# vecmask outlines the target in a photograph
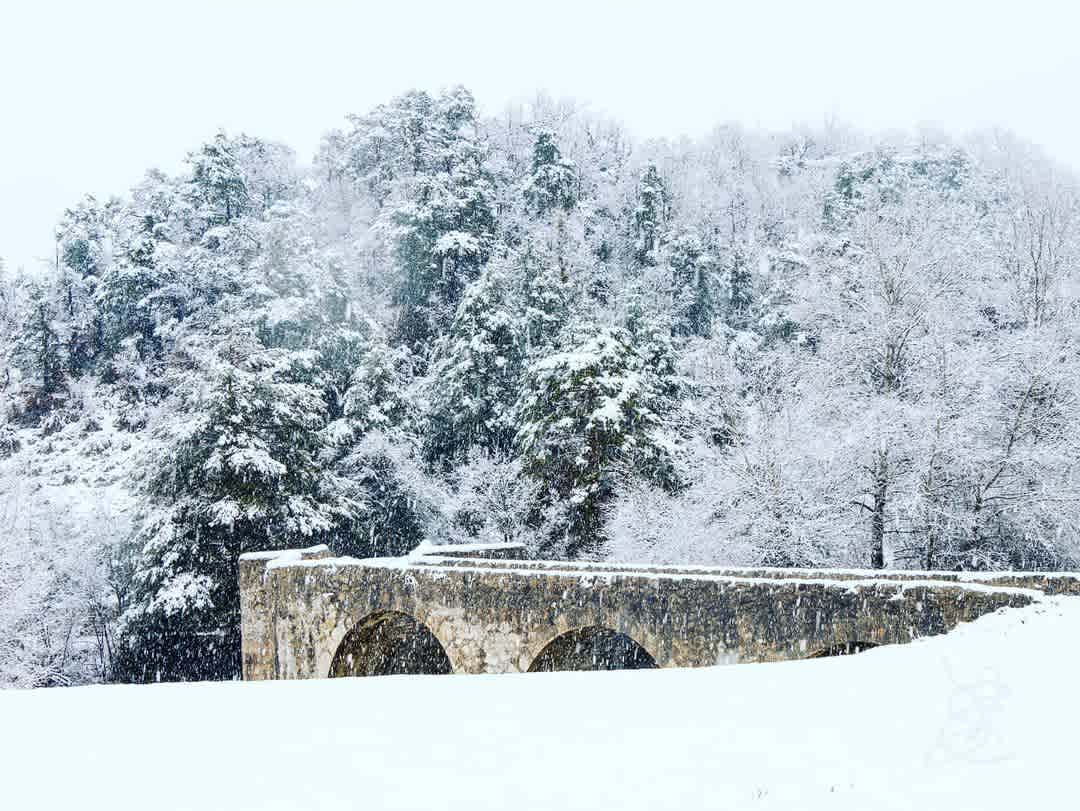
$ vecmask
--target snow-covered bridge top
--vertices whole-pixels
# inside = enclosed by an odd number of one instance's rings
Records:
[[[1026,605],[1048,594],[1080,594],[1080,575],[1073,573],[981,573],[650,566],[646,565],[526,560],[521,546],[502,544],[445,547],[425,546],[406,557],[369,559],[334,557],[326,547],[243,555],[240,564],[244,677],[251,680],[393,673],[512,672],[536,670],[687,666],[790,659],[850,652],[946,632],[962,622],[1004,607]]]

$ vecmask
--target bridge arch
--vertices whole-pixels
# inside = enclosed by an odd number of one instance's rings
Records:
[[[333,677],[415,674],[443,675],[452,673],[453,669],[446,650],[428,626],[408,613],[394,610],[383,610],[370,613],[348,631],[337,646],[332,658],[328,676]]]
[[[857,654],[873,648],[878,647],[878,644],[859,641],[847,641],[833,644],[818,650],[811,654],[808,658],[824,658]]]
[[[644,647],[629,636],[604,626],[594,625],[573,629],[560,634],[546,644],[534,658],[527,672],[647,669],[658,668],[656,660]]]

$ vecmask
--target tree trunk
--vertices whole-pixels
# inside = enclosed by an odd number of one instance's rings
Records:
[[[887,501],[888,472],[887,465],[887,453],[879,452],[877,464],[875,470],[871,524],[871,568],[884,569],[884,547],[885,513]]]

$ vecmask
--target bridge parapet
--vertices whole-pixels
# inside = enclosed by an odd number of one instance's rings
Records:
[[[249,679],[298,678],[402,672],[507,673],[539,669],[580,668],[612,664],[613,656],[626,666],[697,666],[792,659],[903,642],[948,631],[960,623],[1004,607],[1025,605],[1049,593],[1080,593],[1080,576],[1069,574],[1012,573],[978,578],[956,573],[784,570],[645,566],[514,559],[521,547],[486,547],[452,549],[424,548],[406,558],[362,560],[332,557],[326,548],[243,556],[240,567],[244,678]]]
[[[643,564],[601,563],[585,561],[520,560],[513,565],[517,568],[541,572],[550,570],[607,573],[656,573],[673,576],[696,575],[775,580],[863,581],[867,580],[896,582],[927,581],[1031,589],[1047,595],[1080,595],[1080,573],[1071,572],[901,570],[823,569],[748,567],[673,566]],[[483,559],[482,555],[470,555],[471,560],[458,560],[461,556],[444,554],[443,548],[433,546],[410,559],[417,565],[505,567],[501,561]]]

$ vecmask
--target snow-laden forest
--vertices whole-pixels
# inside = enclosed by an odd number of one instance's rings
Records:
[[[54,265],[0,278],[0,538],[0,684],[22,686],[89,682],[232,678],[239,672],[236,558],[246,551],[327,543],[341,555],[401,554],[423,541],[524,540],[538,556],[756,565],[1056,569],[1079,564],[1077,461],[1080,457],[1080,198],[1075,177],[1029,144],[997,131],[956,140],[932,131],[872,137],[835,124],[774,134],[726,124],[703,138],[644,142],[576,104],[546,98],[486,117],[465,88],[405,93],[328,131],[317,154],[298,159],[286,145],[221,132],[191,151],[177,176],[152,170],[121,199],[74,201],[57,224]]]

